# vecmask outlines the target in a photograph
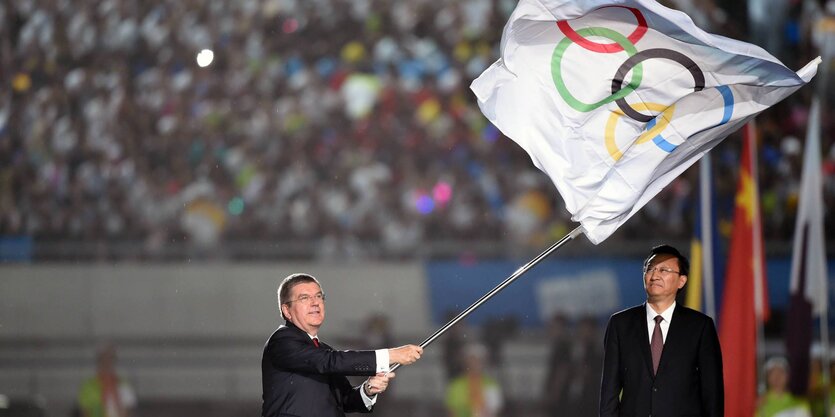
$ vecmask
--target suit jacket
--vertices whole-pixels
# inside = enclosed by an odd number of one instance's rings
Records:
[[[265,345],[262,359],[263,417],[344,417],[345,412],[369,412],[362,399],[360,392],[361,386],[352,387],[345,375],[364,376],[376,375],[376,356],[374,351],[337,351],[323,343],[317,348],[305,331],[288,322],[273,333]]]
[[[600,417],[722,417],[724,410],[723,368],[719,342],[713,321],[710,317],[677,303],[670,324],[656,376],[653,376],[652,364],[645,304],[616,313],[609,320],[604,341],[604,356],[600,400]]]

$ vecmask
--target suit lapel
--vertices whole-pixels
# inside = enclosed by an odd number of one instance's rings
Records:
[[[646,304],[643,304],[641,308],[636,312],[636,321],[639,326],[639,330],[637,333],[640,339],[638,344],[641,348],[642,356],[644,357],[648,372],[650,376],[653,376],[652,357],[649,342],[649,337],[646,316]]]
[[[684,337],[683,330],[686,326],[683,322],[685,319],[681,313],[681,305],[677,303],[671,320],[666,339],[659,364],[658,372],[661,373],[669,359],[674,353],[679,342]]]

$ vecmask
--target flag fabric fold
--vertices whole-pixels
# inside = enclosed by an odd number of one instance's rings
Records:
[[[796,73],[759,47],[701,31],[686,14],[667,8],[651,0],[594,1],[542,0],[520,0],[504,29],[501,45],[501,57],[470,85],[485,116],[506,135],[526,150],[535,165],[552,178],[574,221],[580,222],[588,239],[596,244],[603,241],[661,190],[668,183],[746,121],[809,82],[816,72],[818,59]]]
[[[769,312],[767,299],[761,219],[756,169],[756,134],[752,122],[743,131],[743,146],[735,205],[732,231],[719,324],[719,335],[723,358],[725,390],[725,417],[750,417],[755,415],[757,390],[757,331],[758,321],[765,321]]]
[[[786,348],[790,365],[790,390],[797,395],[805,395],[808,387],[809,379],[810,352],[813,326],[813,317],[827,317],[828,304],[827,296],[828,292],[825,248],[820,145],[820,104],[816,99],[811,107],[805,149],[793,248],[789,304],[786,327]]]

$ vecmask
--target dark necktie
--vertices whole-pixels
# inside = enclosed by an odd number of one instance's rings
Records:
[[[315,347],[317,348],[319,347],[319,343],[318,338],[314,337],[312,340]]]
[[[664,317],[658,315],[654,318],[655,324],[652,336],[650,345],[651,349],[653,368],[654,375],[657,374],[658,367],[659,365],[664,343],[661,329],[660,324]]]

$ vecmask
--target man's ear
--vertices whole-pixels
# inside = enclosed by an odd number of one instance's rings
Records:
[[[678,289],[681,289],[686,284],[688,277],[685,275],[681,275],[680,277],[680,281],[678,287]]]
[[[289,311],[289,307],[287,307],[287,304],[282,304],[280,309],[284,319],[289,319],[290,316]],[[286,307],[286,311],[285,309]]]

